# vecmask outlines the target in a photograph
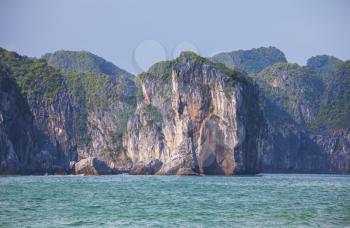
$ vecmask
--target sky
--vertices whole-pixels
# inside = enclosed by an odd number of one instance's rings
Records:
[[[254,48],[264,46],[274,46],[282,50],[290,62],[304,65],[309,57],[320,54],[329,54],[344,60],[350,59],[350,0],[213,0],[209,1],[201,0],[123,0],[4,0],[0,0],[0,47],[33,57],[39,57],[46,53],[61,50],[85,50],[98,55],[124,69],[136,74],[145,70],[157,61],[173,59],[183,50],[192,50],[203,56],[211,56],[219,52]]]

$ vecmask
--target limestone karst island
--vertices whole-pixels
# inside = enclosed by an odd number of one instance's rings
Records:
[[[170,1],[152,0],[148,1],[96,0],[82,1],[0,0],[0,227],[350,227],[350,32],[348,28],[350,4],[347,0],[290,0],[282,1],[268,0]]]

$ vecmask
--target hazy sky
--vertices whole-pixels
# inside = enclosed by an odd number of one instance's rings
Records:
[[[197,51],[200,55],[209,56],[220,51],[227,51],[265,46],[276,46],[284,52],[289,61],[304,64],[309,57],[319,54],[330,54],[345,60],[350,58],[350,0],[247,0],[237,1],[213,0],[209,1],[197,0],[126,0],[122,1],[90,0],[0,0],[0,46],[7,49],[13,50],[25,55],[39,57],[45,53],[62,49],[71,50],[86,50],[94,53],[133,73],[138,72],[159,60],[170,59],[183,49],[192,49]]]

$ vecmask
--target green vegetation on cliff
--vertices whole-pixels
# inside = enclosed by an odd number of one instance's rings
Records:
[[[173,63],[174,65],[175,61],[161,61],[151,66],[147,72],[149,74],[151,74],[160,78],[165,81],[170,80],[171,78]]]
[[[125,130],[128,117],[135,109],[136,105],[135,94],[136,88],[133,82],[131,74],[121,70],[112,64],[99,57],[87,52],[80,52],[60,51],[53,54],[48,54],[42,58],[37,60],[21,56],[15,53],[0,49],[0,69],[6,70],[16,81],[22,93],[29,103],[32,102],[39,104],[50,98],[52,103],[60,99],[52,100],[58,94],[61,100],[65,95],[70,100],[73,110],[73,117],[72,128],[76,130],[72,133],[76,139],[78,146],[83,145],[90,147],[93,140],[92,135],[101,134],[107,135],[106,144],[101,149],[107,151],[108,147],[113,153],[122,150],[122,140],[121,136]],[[90,115],[95,119],[89,119]],[[99,125],[99,121],[104,122]],[[51,63],[47,63],[46,59]]]
[[[229,52],[220,53],[215,55],[211,58],[213,61],[220,62],[227,65],[244,71],[250,74],[254,74],[259,72],[266,67],[278,62],[287,62],[284,53],[278,49],[274,47],[259,47],[261,48],[256,48],[249,50],[241,50]]]
[[[144,110],[150,115],[148,121],[149,125],[151,125],[156,122],[160,121],[162,118],[162,116],[159,109],[156,107],[150,104],[144,106]]]
[[[185,51],[175,60],[177,61],[181,61],[181,59],[186,58],[190,58],[195,61],[201,64],[205,64],[210,66],[214,68],[222,73],[227,75],[230,79],[234,81],[237,80],[243,80],[243,81],[248,79],[244,73],[238,70],[233,69],[223,63],[217,61],[213,61],[207,58],[203,57],[202,57],[191,51]]]
[[[93,112],[101,118],[104,115],[112,115],[118,123],[112,123],[118,125],[116,132],[110,132],[113,144],[117,144],[115,150],[110,148],[106,151],[111,155],[115,152],[122,150],[122,136],[125,129],[128,117],[135,109],[136,104],[134,97],[133,87],[133,85],[130,80],[124,77],[113,77],[104,74],[82,73],[71,72],[65,74],[67,79],[67,83],[69,90],[74,96],[78,104],[78,124],[77,128],[78,132],[78,138],[81,139],[80,142],[86,144],[91,140],[89,135],[88,126],[94,131],[95,130],[99,131],[99,129],[89,122],[87,118],[89,113]]]
[[[330,79],[331,81],[332,74],[336,67],[342,63],[342,61],[332,56],[324,55],[318,55],[320,56],[315,56],[308,59],[307,62],[307,67],[322,78],[327,85]]]
[[[25,93],[28,98],[34,98],[37,96],[52,97],[64,88],[64,79],[63,75],[59,71],[52,67],[47,64],[45,60],[36,60],[21,56],[14,52],[11,52],[4,49],[0,49],[0,63],[1,67],[8,70],[10,74],[15,78],[23,93]]]
[[[334,72],[331,81],[324,97],[324,101],[322,102],[320,112],[315,121],[315,126],[322,125],[328,125],[333,128],[338,129],[345,129],[350,127],[350,61],[346,61],[338,66]]]
[[[277,63],[269,67],[268,67],[257,75],[257,81],[264,95],[280,109],[290,114],[293,119],[299,123],[305,122],[308,123],[312,122],[318,111],[320,101],[324,88],[321,80],[318,76],[313,74],[306,68],[296,64],[284,63]],[[273,110],[266,110],[269,112],[273,112]]]
[[[80,73],[88,72],[94,74],[104,74],[112,76],[118,76],[123,75],[127,77],[132,77],[132,75],[124,70],[120,69],[110,62],[109,62],[98,56],[86,51],[68,51],[63,50],[52,53],[47,53],[41,57],[47,60],[48,64],[62,70],[75,72]]]
[[[246,75],[242,72],[232,69],[223,63],[212,61],[209,59],[198,55],[194,52],[190,51],[185,51],[180,54],[180,56],[174,60],[170,61],[162,61],[155,64],[151,66],[147,72],[144,72],[139,75],[139,79],[143,80],[147,79],[151,76],[162,79],[162,80],[167,81],[171,79],[171,75],[174,64],[175,64],[187,58],[188,58],[201,64],[209,65],[222,73],[227,75],[230,79],[235,80],[247,79]]]

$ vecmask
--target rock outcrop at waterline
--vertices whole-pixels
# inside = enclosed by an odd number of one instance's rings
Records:
[[[116,174],[120,173],[118,169],[114,169],[109,166],[105,162],[98,159],[94,157],[88,157],[83,159],[82,159],[78,162],[72,164],[71,168],[71,172],[72,174],[83,175],[101,175]]]
[[[133,163],[132,174],[174,174],[183,175],[206,174],[224,175],[243,174],[253,174],[261,171],[262,137],[264,126],[264,121],[258,105],[258,91],[252,82],[240,72],[231,70],[220,64],[213,63],[190,52],[183,52],[179,58],[174,61],[159,63],[150,68],[148,72],[140,75],[139,85],[141,89],[138,100],[138,105],[135,113],[129,120],[126,133],[124,137],[124,145]]]

